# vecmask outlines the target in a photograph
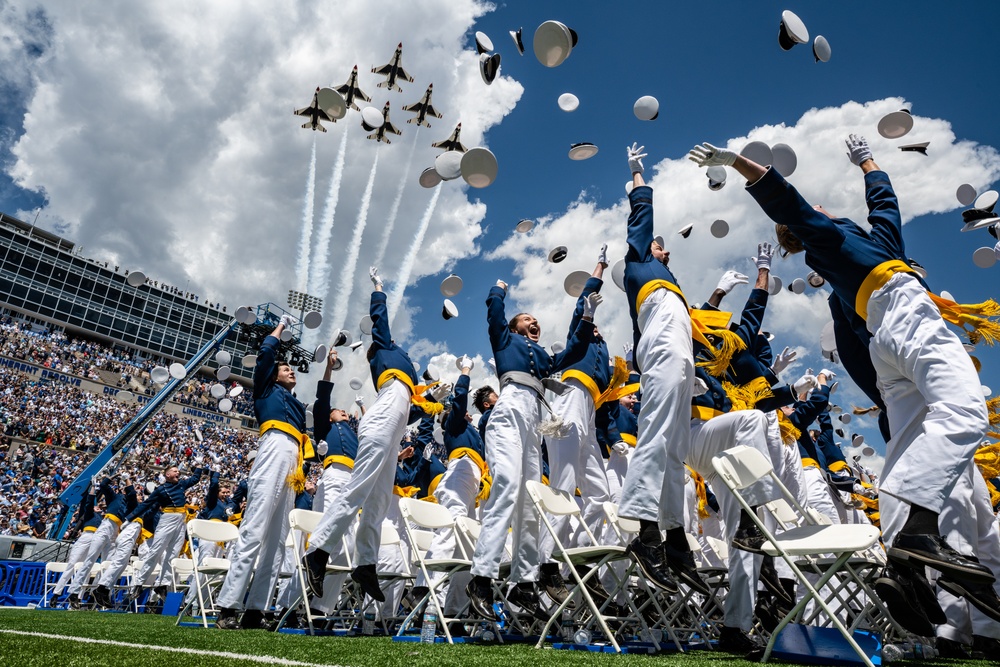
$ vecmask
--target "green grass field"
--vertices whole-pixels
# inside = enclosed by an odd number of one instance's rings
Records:
[[[753,664],[737,656],[718,652],[698,651],[685,654],[667,653],[658,656],[597,654],[573,651],[539,650],[523,645],[488,646],[398,643],[387,638],[295,636],[256,631],[229,632],[175,627],[173,618],[159,616],[0,609],[0,665],[25,667],[116,666],[156,667],[237,666],[288,661],[318,665],[337,665],[347,667],[461,667],[481,665],[502,665],[509,667],[609,666],[620,667],[706,667]],[[226,653],[230,656],[170,652],[146,647],[173,647]],[[987,662],[922,661],[919,665],[987,666]],[[121,642],[137,646],[75,642],[71,637]],[[61,637],[43,637],[14,634],[7,631],[43,633]]]

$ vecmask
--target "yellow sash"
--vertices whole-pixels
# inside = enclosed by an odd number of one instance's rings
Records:
[[[696,494],[698,499],[697,508],[699,518],[707,518],[711,515],[708,510],[707,493],[707,487],[704,478],[692,468],[687,465],[685,465],[695,485]]]
[[[449,455],[448,459],[449,461],[465,457],[469,458],[476,464],[480,471],[482,477],[486,476],[489,472],[488,465],[475,449],[461,447],[452,451]]]
[[[832,472],[837,472],[842,470],[849,469],[849,467],[846,461],[836,461],[828,464],[828,469]]]
[[[138,534],[136,545],[140,545],[146,540],[153,536],[152,532],[142,527],[139,536]]]
[[[393,493],[396,495],[409,498],[414,497],[418,494],[420,490],[419,487],[411,486],[403,487],[397,486],[393,486]]]
[[[122,523],[122,519],[121,519],[115,515],[109,513],[105,513],[103,517],[110,520],[114,523],[120,528]]]
[[[433,478],[429,486],[428,492],[428,496],[433,497],[437,487],[443,477],[443,474],[439,474]]]
[[[296,439],[299,444],[297,466],[287,477],[286,482],[297,494],[304,491],[306,481],[303,466],[305,460],[315,457],[315,451],[308,435],[300,432],[292,425],[278,420],[269,420],[260,426],[260,436],[272,429],[278,430]]]
[[[187,507],[169,507],[167,508],[162,508],[163,513],[187,513]]]
[[[354,460],[344,455],[329,455],[324,459],[323,464],[324,469],[335,463],[339,463],[344,465],[353,471]]]
[[[568,379],[576,379],[588,390],[594,402],[595,409],[599,408],[605,403],[618,400],[623,396],[627,396],[639,390],[639,383],[626,384],[629,377],[627,362],[617,355],[613,359],[613,372],[607,389],[602,392],[593,379],[584,372],[573,369],[565,371],[561,377],[562,382]]]
[[[733,411],[750,410],[755,408],[759,401],[774,396],[770,386],[765,378],[758,377],[744,385],[738,385],[728,382],[723,382],[722,387],[731,402]]]
[[[783,444],[790,446],[796,443],[801,436],[801,432],[787,417],[782,410],[777,410],[779,429]]]
[[[815,468],[819,468],[819,465],[817,461],[811,458],[804,457],[800,460],[802,460],[802,464],[803,468],[813,467]]]
[[[83,528],[83,532],[96,532],[96,527],[91,526],[87,526]]]
[[[232,523],[234,525],[239,526],[241,522],[242,518],[242,512],[232,514],[229,518],[229,523]]]
[[[406,385],[411,394],[411,403],[419,407],[426,413],[432,415],[436,415],[442,412],[444,408],[441,404],[436,402],[427,400],[422,394],[430,388],[440,383],[436,382],[426,385],[415,385],[408,374],[398,369],[386,369],[379,377],[376,383],[376,388],[378,392],[389,380],[396,379]]]
[[[692,405],[691,411],[692,413],[692,418],[707,421],[715,417],[721,416],[726,413],[704,406]]]
[[[643,303],[656,289],[663,288],[678,295],[691,314],[692,328],[692,338],[700,342],[710,350],[715,349],[705,336],[706,329],[711,327],[720,328],[727,326],[732,313],[721,311],[697,310],[691,309],[685,296],[678,286],[666,280],[659,279],[647,282],[640,290],[636,300],[636,313],[638,313]]]
[[[636,447],[637,440],[636,436],[626,433],[620,433],[621,440],[627,444],[632,447]]]

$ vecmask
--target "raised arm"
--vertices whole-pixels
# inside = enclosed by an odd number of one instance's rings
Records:
[[[370,305],[370,316],[372,320],[372,332],[373,344],[378,349],[390,349],[393,344],[389,325],[389,321],[387,307],[387,297],[385,293],[379,290],[372,291]]]
[[[206,495],[205,508],[211,510],[217,506],[218,502],[220,483],[220,473],[217,471],[212,471],[211,474],[208,490]]]
[[[180,481],[179,483],[182,488],[187,489],[197,484],[200,480],[205,470],[204,468],[197,468],[192,475]]]
[[[445,422],[445,430],[452,436],[458,436],[466,431],[468,424],[466,417],[468,410],[468,400],[470,385],[470,376],[471,368],[463,368],[462,373],[455,384],[451,410]]]
[[[573,365],[582,360],[586,355],[588,348],[594,337],[594,325],[591,317],[585,312],[576,329],[568,340],[566,347],[562,352],[553,356],[550,371],[557,372]],[[587,298],[591,300],[600,298],[600,294],[595,294]]]
[[[507,291],[507,284],[499,279],[496,285],[491,288],[487,300],[487,311],[488,331],[491,344],[494,350],[500,350],[506,348],[510,343],[511,337],[505,313],[505,299]]]
[[[586,299],[590,294],[599,293],[603,285],[603,280],[592,275],[587,281],[581,294],[578,298],[576,304],[567,335],[568,341],[575,333],[584,313],[585,303]]]
[[[277,364],[277,353],[279,346],[279,339],[284,327],[281,323],[277,328],[263,340],[257,356],[257,362],[253,370],[253,398],[259,398],[268,394],[273,387],[276,379],[275,371]]]

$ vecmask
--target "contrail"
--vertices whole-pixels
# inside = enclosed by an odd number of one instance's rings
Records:
[[[419,125],[414,134],[414,139],[409,152],[403,177],[400,183],[389,213],[380,244],[377,249],[377,254],[375,259],[373,265],[380,268],[385,255],[386,250],[389,246],[401,203],[402,196],[406,185],[408,183],[411,166],[420,130]]]
[[[413,241],[410,245],[410,251],[405,258],[398,276],[395,283],[387,304],[389,311],[390,322],[394,321],[399,309],[403,294],[410,278],[414,264],[438,201],[442,188],[439,184],[436,189],[421,220]]]
[[[307,282],[308,278],[310,242],[313,228],[316,173],[316,140],[314,135],[312,146],[311,157],[302,216],[302,229],[298,251],[296,279],[296,286],[298,290],[305,291],[308,286]]]
[[[339,198],[339,192],[343,175],[346,154],[347,138],[347,131],[345,126],[338,151],[320,225],[316,235],[316,241],[313,259],[314,270],[310,272],[310,278],[307,292],[315,296],[326,293],[330,272],[329,245],[334,224],[334,216]]]
[[[341,270],[342,279],[333,311],[332,323],[332,332],[343,328],[355,283],[355,272],[360,252],[363,235],[367,221],[379,158],[379,151],[377,147],[374,161],[362,199],[354,232],[347,254],[347,258]]]

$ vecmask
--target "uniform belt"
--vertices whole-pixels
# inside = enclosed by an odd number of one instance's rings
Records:
[[[423,395],[426,390],[440,383],[434,382],[428,385],[415,385],[409,374],[401,370],[391,368],[382,372],[375,383],[377,391],[380,391],[383,386],[393,379],[399,380],[407,387],[411,395],[411,403],[419,407],[427,414],[436,415],[443,411],[443,406],[439,403],[427,400]]]
[[[278,430],[296,439],[298,443],[298,455],[296,467],[287,477],[286,483],[297,493],[304,491],[306,481],[303,466],[305,460],[315,458],[315,451],[308,435],[302,433],[291,424],[277,420],[269,420],[260,426],[260,436],[272,429]]]
[[[829,471],[836,472],[850,468],[846,462],[847,461],[833,461],[827,466]]]
[[[706,328],[721,328],[727,326],[732,314],[724,311],[692,310],[688,305],[688,301],[679,287],[675,284],[663,279],[651,280],[642,286],[638,294],[635,305],[637,314],[645,301],[652,293],[661,288],[666,289],[678,295],[688,310],[691,318],[692,328],[692,338],[703,344],[706,348],[713,349],[712,345],[703,333]]]
[[[470,458],[478,467],[482,476],[488,475],[488,466],[479,453],[473,449],[465,447],[460,447],[449,453],[448,460],[450,461],[465,457]]]
[[[635,435],[630,434],[626,433],[620,433],[621,440],[630,446],[635,447],[637,443],[637,439]]]
[[[696,405],[692,405],[691,411],[692,415],[692,419],[698,419],[703,421],[707,421],[711,419],[727,413],[709,407]]]
[[[97,528],[91,526],[87,526],[83,528],[83,532],[96,532]]]
[[[184,506],[180,507],[166,507],[162,508],[162,512],[167,513],[186,514],[188,509]]]
[[[820,467],[817,461],[814,459],[806,457],[802,457],[802,464],[803,468],[813,467],[818,469]]]
[[[570,379],[574,379],[581,383],[587,390],[595,404],[595,408],[599,407],[598,402],[602,393],[593,378],[581,371],[574,369],[565,370],[560,379],[563,383]]]
[[[440,474],[433,478],[429,486],[427,493],[428,496],[433,497],[437,487],[444,475]]]
[[[146,540],[153,536],[153,532],[146,529],[142,528],[140,533],[137,539],[137,545],[140,545]]]
[[[393,494],[403,497],[411,498],[416,496],[420,491],[419,487],[409,486],[405,487],[401,487],[397,485],[394,485],[393,490]]]
[[[104,517],[108,519],[114,523],[120,528],[122,521],[120,518],[113,514],[105,513]]]
[[[324,469],[335,463],[339,463],[352,470],[354,466],[354,460],[344,455],[334,454],[326,457],[323,462]]]
[[[872,294],[883,287],[897,273],[903,272],[910,273],[916,273],[911,267],[901,260],[891,260],[882,263],[871,270],[862,283],[857,292],[855,303],[855,310],[862,319],[867,320],[867,306]]]

